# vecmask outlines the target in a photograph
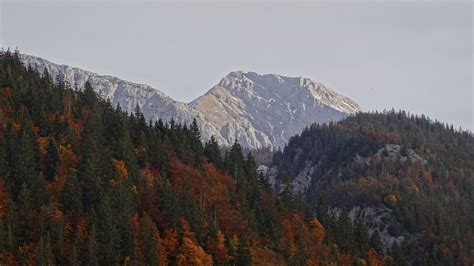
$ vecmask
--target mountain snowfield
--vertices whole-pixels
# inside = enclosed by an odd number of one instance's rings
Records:
[[[265,148],[276,149],[285,145],[290,137],[301,132],[303,128],[313,123],[323,123],[331,121],[337,121],[347,116],[361,111],[359,105],[350,99],[338,94],[322,84],[307,78],[297,77],[288,77],[272,74],[262,75],[252,72],[243,72],[239,71],[231,72],[205,94],[188,104],[172,99],[159,90],[147,85],[133,83],[114,77],[101,75],[88,71],[66,65],[59,65],[38,57],[27,55],[21,55],[22,59],[25,64],[37,69],[41,73],[46,69],[54,78],[61,74],[70,85],[82,88],[87,80],[91,83],[96,92],[114,105],[120,104],[121,108],[131,113],[137,104],[147,119],[169,121],[173,118],[180,123],[190,123],[195,117],[201,128],[203,139],[208,140],[213,135],[221,145],[230,145],[236,140],[245,147],[252,149]]]

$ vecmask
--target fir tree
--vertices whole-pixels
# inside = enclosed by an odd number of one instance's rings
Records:
[[[211,136],[210,140],[205,144],[204,150],[204,154],[208,159],[210,163],[211,163],[218,168],[222,170],[223,166],[222,157],[220,149],[218,144],[214,136]]]
[[[68,213],[76,211],[82,211],[82,201],[81,188],[77,176],[77,172],[73,171],[67,180],[62,191],[60,201],[61,209],[64,213]]]
[[[49,136],[48,140],[47,151],[45,161],[45,165],[44,176],[48,181],[52,181],[56,179],[57,177],[57,170],[59,162],[59,154],[56,142],[54,138],[55,137]]]
[[[239,242],[236,256],[235,261],[236,265],[243,265],[241,266],[248,265],[252,265],[252,258],[250,252],[250,250],[248,244],[247,239],[241,237]]]

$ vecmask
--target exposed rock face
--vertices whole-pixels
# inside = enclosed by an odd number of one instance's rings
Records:
[[[386,207],[367,207],[355,206],[348,211],[348,215],[353,223],[358,219],[362,220],[368,228],[369,234],[371,234],[375,231],[377,231],[380,237],[382,244],[382,249],[385,251],[389,250],[395,243],[400,244],[404,241],[405,237],[401,235],[391,235],[389,231],[389,223],[399,223],[394,218],[392,210]],[[329,211],[337,216],[339,216],[341,212],[341,208],[333,208]]]
[[[427,160],[423,158],[412,149],[406,149],[402,146],[397,144],[386,144],[384,148],[380,148],[374,156],[370,157],[363,157],[358,154],[355,155],[354,160],[356,163],[360,163],[370,165],[373,159],[377,159],[384,158],[392,160],[396,160],[405,161],[408,159],[412,162],[419,162],[422,164],[427,164]]]
[[[346,116],[361,111],[360,107],[353,101],[336,93],[323,85],[307,78],[285,77],[273,74],[261,75],[251,72],[246,73],[238,71],[230,73],[208,92],[190,104],[206,117],[221,133],[224,138],[232,141],[236,139],[247,146],[256,148],[269,147],[273,148],[282,147],[286,144],[290,137],[301,132],[303,128],[313,123],[322,123],[340,120]]]
[[[42,74],[46,68],[54,79],[60,74],[65,78],[63,79],[72,86],[82,89],[88,80],[96,92],[103,97],[111,102],[113,106],[120,105],[122,109],[128,112],[133,112],[137,104],[141,109],[147,119],[157,120],[161,118],[164,122],[168,122],[173,118],[176,122],[190,124],[195,117],[202,128],[202,135],[205,140],[209,139],[213,134],[216,138],[216,140],[225,145],[228,144],[226,140],[222,138],[220,132],[205,120],[199,112],[186,104],[175,100],[166,95],[159,90],[147,85],[134,83],[119,79],[115,77],[101,75],[66,65],[58,65],[38,57],[27,55],[22,55],[22,59],[24,63],[36,69]]]
[[[46,68],[55,80],[60,73],[69,84],[78,88],[83,88],[85,82],[89,81],[97,93],[110,101],[115,106],[120,103],[121,108],[128,112],[132,112],[137,104],[141,109],[147,119],[169,121],[173,118],[180,123],[190,123],[195,117],[201,127],[203,139],[207,140],[213,135],[221,145],[230,145],[237,139],[242,146],[252,149],[268,147],[273,149],[284,146],[290,137],[301,132],[303,128],[313,123],[321,123],[340,120],[346,116],[360,111],[360,107],[355,102],[338,94],[321,84],[306,78],[285,77],[271,74],[261,75],[251,72],[232,72],[225,77],[215,86],[204,95],[188,104],[174,100],[158,90],[147,85],[133,83],[109,76],[105,76],[65,65],[58,65],[38,57],[27,55],[22,55],[22,59],[26,65],[30,65],[41,72]]]

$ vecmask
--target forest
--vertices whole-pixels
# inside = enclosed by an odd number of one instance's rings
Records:
[[[353,223],[375,223],[367,228],[374,235],[384,232],[386,236],[397,237],[404,240],[383,249],[396,260],[396,264],[431,265],[472,265],[474,260],[474,138],[471,132],[453,128],[453,126],[434,121],[423,115],[418,116],[401,111],[392,110],[379,113],[361,113],[347,118],[339,122],[325,125],[311,125],[299,135],[292,138],[284,151],[276,154],[273,159],[273,166],[281,170],[276,178],[286,197],[301,198],[314,210],[326,233],[325,243],[329,245],[335,243],[350,253],[358,249],[357,245],[349,244],[354,240],[361,242],[357,235],[348,231],[345,238],[340,238],[340,230],[334,226],[336,218],[349,220],[348,214],[354,215],[356,210],[375,210],[390,215],[380,216],[382,223],[362,217],[352,217]],[[308,189],[301,194],[295,193],[293,187],[295,178],[308,165],[314,166]],[[340,215],[336,215],[335,209]]]
[[[361,242],[358,250],[349,250],[340,245],[326,242],[326,230],[304,202],[275,196],[265,178],[257,174],[255,159],[251,153],[244,154],[238,142],[223,152],[214,138],[203,144],[196,121],[187,125],[146,120],[138,107],[134,113],[129,114],[96,95],[88,82],[84,88],[75,88],[64,82],[60,75],[54,81],[47,71],[42,74],[21,63],[19,52],[1,51],[0,56],[0,264],[5,265],[300,265],[342,264],[378,265],[395,263],[391,256],[382,254],[377,242]],[[363,225],[354,226],[342,220],[338,226],[341,230],[368,233]],[[359,246],[358,241],[350,244]]]
[[[360,113],[337,123],[311,126],[290,140],[287,146],[273,156],[272,166],[281,170],[276,178],[283,189],[277,196],[267,177],[256,171],[258,161],[269,162],[268,151],[245,151],[237,142],[223,150],[213,138],[203,143],[196,120],[187,125],[169,121],[147,121],[138,107],[131,114],[96,95],[90,84],[77,88],[64,82],[60,75],[54,79],[46,72],[42,74],[21,63],[19,52],[0,51],[0,265],[13,265],[471,265],[474,261],[474,194],[474,140],[472,134],[420,116],[411,115],[404,112]],[[388,209],[392,215],[385,223],[391,236],[403,236],[404,241],[390,246],[384,245],[379,232],[367,220],[352,218],[349,211],[355,207]],[[291,183],[308,162],[317,165],[305,194],[295,194]]]

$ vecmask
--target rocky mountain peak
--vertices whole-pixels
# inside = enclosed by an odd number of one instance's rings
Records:
[[[258,146],[255,148],[272,147],[283,147],[291,136],[298,133],[305,127],[312,123],[321,123],[339,120],[348,115],[356,113],[361,110],[357,104],[348,98],[338,94],[322,84],[308,78],[296,77],[287,77],[275,74],[260,74],[253,72],[234,71],[230,73],[204,95],[192,102],[191,106],[197,110],[220,131],[225,139],[236,139],[245,145],[250,140]]]
[[[234,71],[222,78],[218,84],[213,87],[205,94],[188,104],[174,100],[157,89],[147,85],[130,82],[114,77],[102,75],[66,65],[59,65],[38,57],[27,55],[21,55],[25,65],[30,65],[41,72],[47,69],[54,79],[60,74],[72,85],[81,89],[88,80],[99,95],[111,101],[114,106],[118,104],[126,111],[132,112],[138,104],[147,119],[169,121],[174,118],[176,122],[189,124],[195,117],[201,127],[203,139],[207,140],[213,135],[221,145],[231,145],[236,139],[245,147],[253,149],[269,147],[273,149],[284,146],[290,137],[298,133],[305,127],[313,123],[321,123],[340,120],[346,116],[360,111],[360,107],[354,102],[348,98],[338,94],[329,88],[308,78],[296,77],[290,77],[274,74],[259,74],[254,72]]]

